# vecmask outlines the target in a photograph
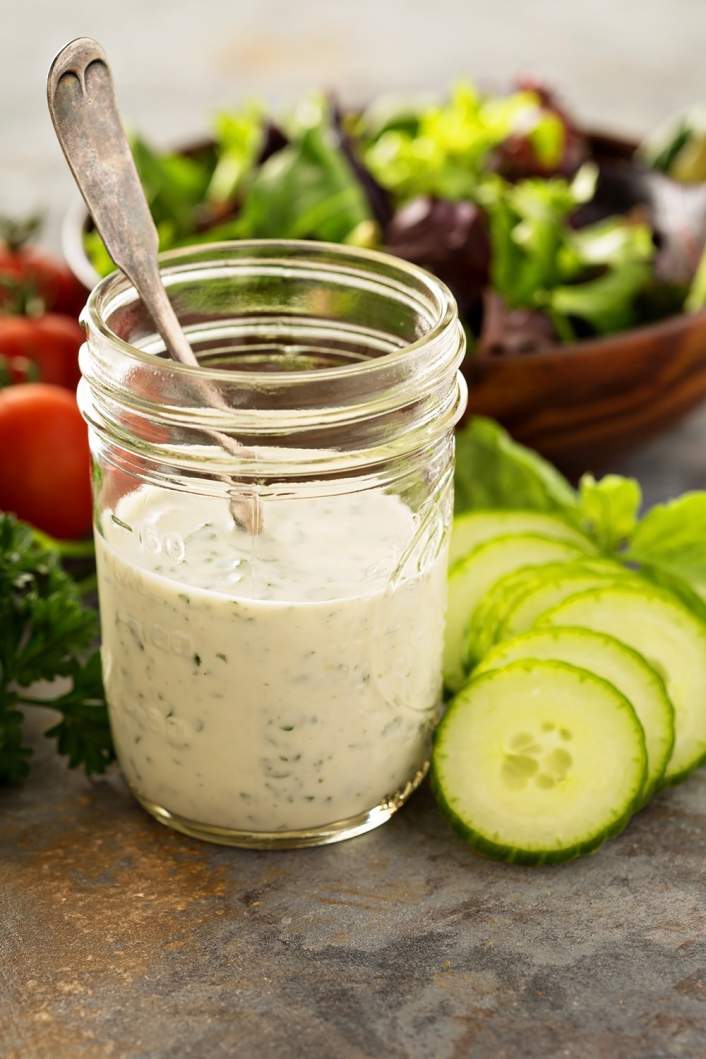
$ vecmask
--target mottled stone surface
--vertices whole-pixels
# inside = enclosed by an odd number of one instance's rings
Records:
[[[706,774],[658,798],[621,837],[588,859],[555,870],[498,866],[475,857],[448,831],[425,787],[393,821],[377,832],[335,847],[288,853],[239,852],[204,846],[160,828],[133,804],[117,775],[93,784],[62,770],[36,736],[38,755],[30,781],[20,791],[0,794],[0,1054],[3,1059],[343,1059],[593,1059],[695,1059],[706,1054]],[[128,120],[165,142],[199,133],[207,111],[253,93],[279,101],[319,84],[339,86],[353,100],[384,88],[434,87],[467,71],[500,83],[519,70],[544,74],[561,86],[584,118],[637,132],[706,93],[703,4],[692,0],[635,3],[495,0],[491,5],[459,0],[356,3],[200,0],[123,0],[119,6],[87,0],[30,0],[5,20],[0,78],[1,209],[49,204],[52,239],[71,186],[47,120],[42,85],[51,54],[72,36],[91,32],[108,46]],[[706,414],[698,413],[667,438],[651,444],[621,468],[641,475],[649,503],[706,483]]]
[[[700,1056],[706,1052],[706,775],[660,797],[616,840],[593,856],[555,870],[500,866],[475,857],[449,832],[425,787],[385,828],[335,847],[285,853],[238,852],[199,844],[159,827],[134,805],[117,776],[92,784],[65,773],[44,753],[25,789],[0,799],[0,1019],[3,1059],[207,1059],[311,1059],[324,1056],[339,1059],[502,1059],[518,1056],[623,1059]]]

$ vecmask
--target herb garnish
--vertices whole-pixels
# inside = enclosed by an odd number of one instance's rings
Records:
[[[114,757],[106,708],[99,654],[94,646],[98,633],[97,613],[82,602],[79,586],[60,565],[60,546],[9,515],[0,515],[0,783],[20,782],[28,774],[32,750],[24,741],[22,706],[50,707],[61,716],[44,734],[55,741],[58,752],[66,757],[70,767],[82,767],[88,775],[103,772]],[[52,697],[33,693],[31,686],[40,681],[51,681],[59,677],[69,680],[70,687]]]

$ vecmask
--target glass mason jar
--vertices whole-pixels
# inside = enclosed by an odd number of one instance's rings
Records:
[[[118,760],[134,796],[161,822],[201,839],[264,848],[322,844],[358,834],[387,820],[426,773],[431,735],[441,702],[441,659],[446,590],[446,553],[452,507],[453,429],[465,406],[466,389],[458,369],[465,346],[453,299],[443,284],[421,269],[382,254],[320,243],[258,241],[190,248],[162,257],[163,280],[201,367],[187,367],[170,360],[131,283],[116,273],[96,286],[82,315],[88,338],[81,352],[80,408],[89,425],[94,471],[95,521],[104,678]]]

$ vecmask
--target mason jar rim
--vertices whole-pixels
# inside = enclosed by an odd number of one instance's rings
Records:
[[[423,269],[383,253],[329,243],[287,240],[257,240],[194,246],[163,254],[159,260],[168,291],[173,285],[175,308],[184,312],[185,329],[196,349],[211,325],[190,319],[198,305],[180,292],[231,280],[251,282],[256,293],[263,287],[265,307],[274,288],[272,319],[289,336],[305,330],[311,320],[335,341],[349,329],[352,343],[370,341],[371,354],[330,367],[266,370],[183,365],[158,352],[156,329],[140,306],[138,292],[127,277],[111,274],[95,288],[82,317],[88,336],[80,355],[79,409],[97,436],[120,450],[139,454],[139,460],[195,473],[258,476],[312,474],[380,464],[434,443],[459,420],[466,403],[466,385],[458,370],[466,344],[452,295],[441,281]],[[356,292],[362,306],[368,297],[392,314],[388,325],[382,318],[369,329],[344,311],[327,316],[275,292],[300,283],[309,291],[337,289]],[[224,319],[225,335],[253,318],[257,328],[259,305],[245,294],[240,307],[237,295]],[[214,435],[226,435],[240,446],[214,444]],[[217,390],[218,400],[210,400],[204,384]],[[279,332],[270,341],[279,345]],[[208,451],[195,451],[206,442]]]
[[[303,240],[253,239],[196,244],[163,252],[158,255],[160,271],[168,288],[170,278],[176,278],[183,272],[179,265],[199,266],[194,258],[207,253],[215,258],[219,252],[233,261],[242,254],[243,263],[248,262],[247,251],[253,251],[253,261],[276,261],[280,255],[284,266],[297,267],[292,261],[315,263],[317,257],[333,254],[340,265],[369,263],[396,269],[401,279],[416,280],[433,303],[437,316],[430,329],[417,339],[376,358],[324,368],[305,368],[292,371],[275,370],[268,372],[269,382],[315,383],[373,374],[409,357],[422,348],[434,343],[457,324],[457,307],[452,293],[443,281],[422,267],[381,251],[328,242]],[[132,281],[119,270],[114,270],[94,287],[81,314],[81,322],[118,348],[124,355],[143,364],[154,364],[154,355],[124,340],[107,325],[103,310],[110,307],[110,299],[136,289]],[[161,365],[186,378],[250,386],[263,381],[263,375],[257,371],[184,364],[170,358]],[[331,271],[332,263],[322,261],[322,265]],[[257,251],[273,251],[258,258]],[[375,276],[375,283],[382,283],[381,276]],[[294,255],[288,263],[287,254]],[[237,249],[238,257],[232,257]]]

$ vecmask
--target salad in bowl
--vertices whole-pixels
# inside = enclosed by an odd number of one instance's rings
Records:
[[[164,250],[197,243],[257,238],[305,238],[378,248],[424,266],[444,280],[456,298],[469,342],[464,370],[471,384],[471,410],[500,418],[518,436],[569,468],[585,469],[589,453],[599,462],[662,428],[706,395],[706,324],[699,311],[706,306],[706,266],[702,262],[706,232],[706,154],[703,115],[697,110],[639,145],[583,129],[550,90],[526,80],[504,95],[484,94],[464,80],[441,99],[377,99],[364,108],[344,108],[328,95],[310,96],[276,119],[256,102],[215,115],[210,139],[177,151],[159,152],[136,134],[132,148]],[[67,219],[65,250],[75,272],[88,286],[114,267],[85,210]]]

